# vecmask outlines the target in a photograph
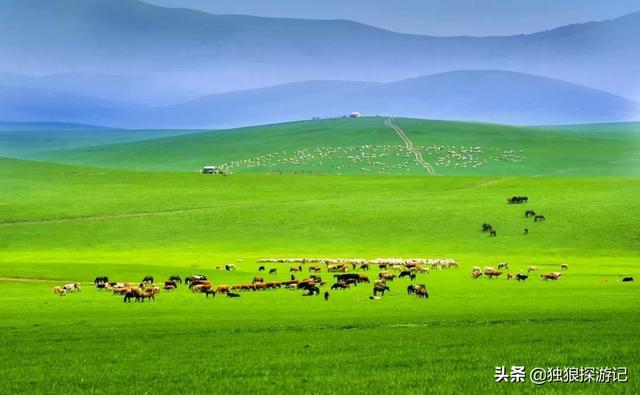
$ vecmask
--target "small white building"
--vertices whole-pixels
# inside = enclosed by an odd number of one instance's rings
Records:
[[[222,174],[222,170],[219,168],[215,166],[204,166],[202,169],[202,174]]]

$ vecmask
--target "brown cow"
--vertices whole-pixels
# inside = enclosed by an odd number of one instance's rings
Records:
[[[230,289],[229,285],[228,285],[220,284],[222,285],[218,285],[218,288],[217,286],[216,291],[217,293],[226,294]]]
[[[558,274],[560,273],[553,272],[551,273],[543,274],[540,276],[542,280],[558,280],[561,276]]]
[[[252,282],[253,284],[260,283],[264,283],[264,278],[261,276],[255,276]]]
[[[504,272],[500,271],[485,271],[485,273],[484,274],[490,278],[488,279],[492,279],[494,277],[498,277]]]
[[[316,265],[317,266],[309,266],[309,272],[319,272],[321,271],[321,267]]]

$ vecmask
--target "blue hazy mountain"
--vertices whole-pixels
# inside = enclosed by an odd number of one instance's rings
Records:
[[[145,106],[114,102],[67,94],[16,89],[0,89],[0,119],[16,122],[37,121],[73,122],[132,128],[179,128],[228,127],[278,122],[321,117],[334,117],[358,111],[366,115],[387,115],[445,119],[470,120],[519,124],[557,124],[635,120],[640,118],[640,106],[633,101],[601,91],[558,80],[520,73],[500,71],[455,71],[387,83],[365,82],[318,81],[290,83],[266,88],[211,95],[175,105],[159,106]]]
[[[132,0],[0,0],[0,71],[30,75],[76,75],[86,86],[86,94],[108,99],[150,103],[171,103],[205,94],[269,86],[288,82],[311,80],[391,81],[461,69],[495,69],[515,71],[565,80],[635,99],[640,99],[640,51],[636,50],[640,37],[640,12],[608,21],[572,25],[534,34],[497,37],[436,37],[401,34],[345,20],[301,20],[229,15],[219,16],[191,10],[163,8]],[[59,90],[74,85],[50,80],[46,88]],[[83,94],[74,86],[68,93]],[[150,98],[150,86],[156,91]],[[117,80],[112,76],[127,76]]]

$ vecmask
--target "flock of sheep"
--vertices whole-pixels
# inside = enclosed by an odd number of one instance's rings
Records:
[[[258,169],[276,172],[281,170],[294,168],[303,171],[311,169],[337,174],[343,173],[363,172],[384,174],[390,172],[404,172],[417,169],[414,154],[402,145],[383,145],[340,146],[336,147],[319,147],[311,149],[302,149],[291,152],[285,150],[221,164],[219,167],[227,173],[237,170]],[[488,155],[479,147],[470,147],[433,144],[429,146],[414,146],[429,162],[444,168],[476,168],[487,164],[491,161],[498,161],[518,163],[526,159],[521,150],[490,148]]]

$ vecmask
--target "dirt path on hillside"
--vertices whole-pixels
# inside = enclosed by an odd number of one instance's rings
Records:
[[[427,162],[423,159],[422,155],[419,151],[415,149],[412,142],[400,127],[392,123],[392,118],[390,118],[385,121],[385,125],[393,129],[403,141],[407,150],[414,154],[417,163],[427,170],[428,174],[433,175],[437,174],[433,167]]]

